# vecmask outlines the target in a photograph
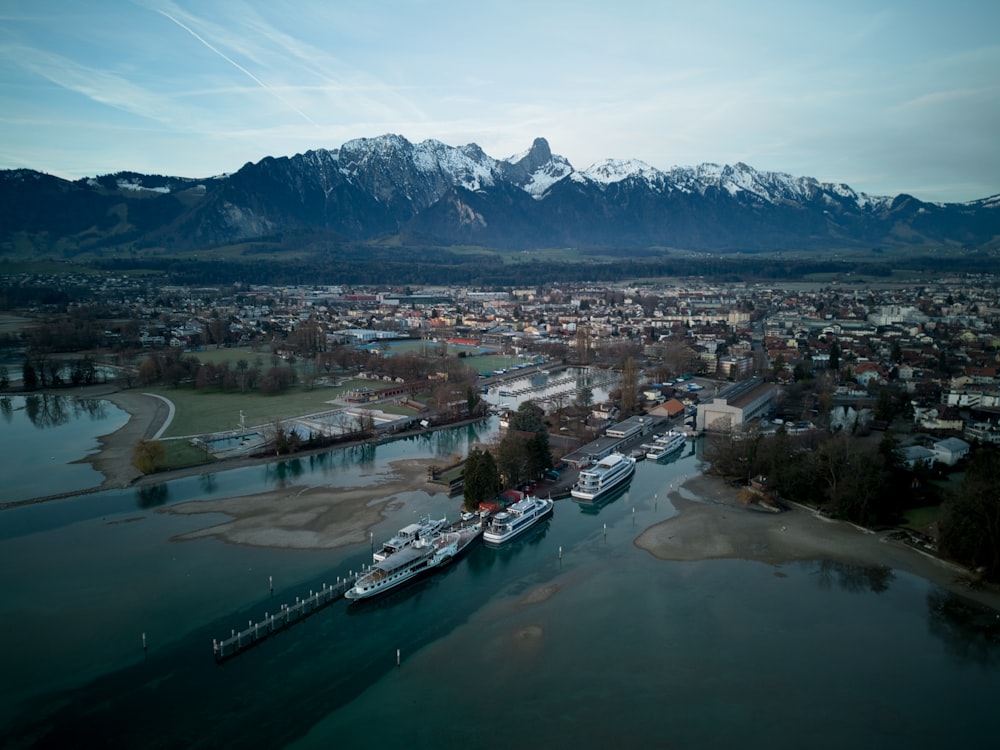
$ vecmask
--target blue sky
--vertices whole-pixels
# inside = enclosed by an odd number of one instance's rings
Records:
[[[735,163],[838,182],[872,194],[910,193],[925,200],[962,201],[1000,193],[1000,4],[989,0],[792,2],[687,0],[552,1],[350,0],[0,0],[0,168],[27,167],[70,178],[127,170],[194,177],[233,172],[249,161],[338,146],[347,140],[397,132],[415,143],[430,137],[454,146],[475,142],[496,159],[522,152],[540,135],[579,170],[605,158],[636,158],[660,169],[708,162]]]

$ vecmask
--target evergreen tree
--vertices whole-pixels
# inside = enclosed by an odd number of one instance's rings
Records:
[[[470,452],[466,461],[463,474],[464,478],[463,498],[465,507],[470,510],[475,509],[481,500],[492,498],[500,486],[498,470],[494,458],[490,452],[475,448]]]

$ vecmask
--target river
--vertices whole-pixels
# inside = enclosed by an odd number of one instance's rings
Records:
[[[216,665],[210,642],[371,559],[369,543],[328,551],[251,548],[207,538],[182,542],[173,539],[214,519],[163,512],[174,502],[247,494],[281,484],[355,484],[381,475],[396,458],[443,457],[462,452],[496,428],[494,421],[385,444],[170,482],[156,490],[116,490],[0,512],[1,642],[0,739],[5,747],[359,747],[385,743],[446,748],[532,746],[599,748],[611,746],[710,747],[974,746],[992,742],[998,729],[994,703],[1000,681],[1000,649],[979,627],[987,616],[923,580],[902,572],[817,561],[774,566],[739,560],[659,562],[632,543],[641,530],[676,513],[666,495],[700,467],[692,451],[669,463],[641,462],[627,491],[600,509],[560,499],[551,518],[524,538],[497,549],[478,544],[458,563],[381,600],[356,604],[339,601],[233,660]],[[379,541],[420,513],[457,513],[457,500],[414,490],[374,530]]]

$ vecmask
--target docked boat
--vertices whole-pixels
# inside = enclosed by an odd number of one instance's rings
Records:
[[[360,600],[380,595],[435,569],[446,565],[459,556],[482,532],[482,523],[476,522],[438,532],[432,537],[419,539],[408,546],[378,562],[356,580],[354,586],[345,592],[344,596],[349,600]]]
[[[383,561],[389,556],[411,546],[419,540],[431,538],[435,534],[441,531],[447,522],[446,518],[432,519],[428,516],[417,523],[407,525],[398,531],[393,537],[388,540],[377,550],[373,552],[373,561],[377,563]]]
[[[552,512],[554,504],[553,499],[530,496],[509,506],[491,517],[483,534],[484,541],[493,544],[501,544],[510,540],[532,527]]]
[[[656,438],[653,443],[647,445],[647,450],[646,457],[652,460],[659,460],[682,448],[686,439],[685,434],[671,430],[663,435]]]
[[[574,498],[593,501],[628,482],[634,474],[636,461],[633,457],[618,453],[614,453],[607,456],[591,467],[580,471],[577,481],[571,489],[571,494]]]

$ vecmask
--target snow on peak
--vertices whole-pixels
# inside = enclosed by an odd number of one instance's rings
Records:
[[[585,179],[603,185],[609,185],[629,179],[643,180],[651,187],[657,187],[663,183],[663,173],[640,160],[628,159],[607,159],[596,163],[580,174]]]

